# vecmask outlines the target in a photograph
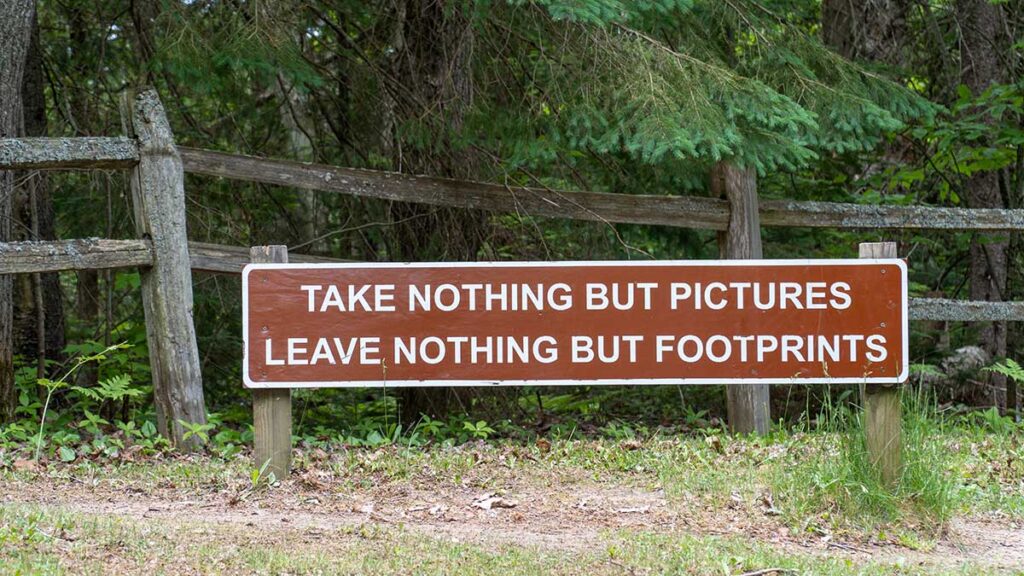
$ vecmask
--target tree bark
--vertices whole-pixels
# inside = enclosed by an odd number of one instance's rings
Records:
[[[58,273],[37,273],[22,276],[16,284],[19,294],[15,297],[17,325],[15,340],[16,348],[23,358],[37,358],[37,375],[42,378],[50,374],[46,367],[47,360],[61,361],[65,344],[63,300]],[[19,177],[21,183],[20,206],[16,216],[24,233],[19,236],[26,240],[56,240],[54,209],[45,172],[31,171]],[[22,87],[24,134],[31,137],[47,136],[46,104],[42,55],[39,43],[38,21],[34,20]]]
[[[470,177],[474,168],[472,155],[453,146],[453,137],[462,129],[465,113],[472,101],[473,86],[471,64],[473,32],[468,10],[460,3],[441,0],[400,0],[396,5],[392,43],[395,49],[390,65],[391,72],[403,88],[403,92],[388,95],[391,101],[385,107],[392,112],[394,122],[388,128],[393,166],[399,171],[459,178]],[[479,211],[431,208],[409,203],[393,203],[389,211],[393,225],[392,259],[410,261],[429,259],[458,260],[475,260],[482,242],[482,230],[486,222],[484,214]],[[423,413],[444,418],[458,392],[453,389],[427,389],[405,388],[401,392],[402,416],[406,424],[413,424]],[[408,141],[402,135],[401,126],[406,123],[420,123],[430,130],[429,144]]]
[[[430,144],[408,141],[402,134],[400,126],[392,128],[390,149],[394,166],[398,171],[466,179],[473,173],[474,156],[465,150],[458,150],[451,140],[462,130],[466,110],[471,106],[473,92],[471,62],[473,33],[467,10],[458,3],[435,0],[404,0],[398,4],[393,42],[397,49],[391,65],[392,73],[404,86],[404,95],[395,95],[397,124],[420,123],[431,131]],[[458,260],[475,260],[481,243],[482,214],[474,211],[426,208],[406,203],[394,203],[390,215],[395,224],[395,240],[392,250],[394,258],[404,260],[435,258]]]
[[[187,236],[187,217],[182,163],[174,143],[174,136],[162,105],[155,90],[149,88],[136,96],[131,119],[132,130],[139,143],[140,160],[131,177],[132,201],[137,233],[153,244],[153,266],[141,272],[141,292],[145,316],[158,429],[179,449],[196,450],[202,443],[199,437],[187,433],[189,426],[206,424],[206,411],[193,314],[193,292]]]
[[[976,96],[1003,79],[1003,69],[1000,59],[1008,46],[1001,7],[986,0],[957,0],[956,13],[961,32],[960,52],[961,62],[960,81]],[[992,234],[984,237],[978,236],[972,239],[970,250],[970,296],[972,300],[1003,301],[1007,288],[1007,269],[1009,238],[1008,234]],[[999,186],[999,173],[992,171],[974,173],[965,180],[964,196],[970,208],[1003,208],[1007,205]],[[1006,353],[1007,322],[984,323],[979,333],[980,345],[994,358],[1004,357]],[[992,374],[989,378],[989,389],[985,395],[995,406],[1003,406],[1005,401],[1005,378]]]
[[[719,233],[720,257],[728,259],[759,259],[763,258],[758,203],[756,174],[753,169],[742,169],[732,164],[720,162],[712,169],[710,187],[711,195],[727,198],[730,204],[730,219],[727,231]],[[735,384],[726,386],[728,422],[733,433],[745,434],[754,433],[767,434],[771,425],[770,408],[770,389],[768,384]]]
[[[95,270],[81,270],[76,273],[75,304],[77,319],[85,328],[85,340],[95,333],[99,324],[100,298],[99,273]],[[68,7],[69,37],[74,66],[74,73],[81,81],[82,87],[88,84],[84,81],[94,72],[87,67],[91,32],[88,24],[86,8],[78,3],[71,3]],[[70,98],[71,122],[76,136],[90,135],[93,116],[89,100],[90,94],[83,90],[71,90]],[[85,387],[95,386],[98,379],[98,371],[93,363],[81,367],[75,375],[76,384]],[[93,180],[91,179],[79,193],[90,193]]]
[[[130,0],[130,12],[133,36],[132,48],[135,55],[136,73],[136,84],[152,85],[154,81],[153,74],[150,64],[156,52],[153,30],[153,21],[158,13],[160,8],[154,0]]]
[[[911,0],[823,0],[822,5],[822,41],[847,59],[882,63],[897,66],[905,63],[905,37],[908,31],[908,15],[912,4]]]
[[[0,60],[0,137],[17,137],[23,135],[24,123],[21,92],[35,9],[34,0],[0,0]],[[13,361],[13,275],[0,274],[0,423],[12,419],[17,400],[14,380]],[[14,196],[14,174],[10,171],[0,170],[0,242],[12,241],[13,200]]]

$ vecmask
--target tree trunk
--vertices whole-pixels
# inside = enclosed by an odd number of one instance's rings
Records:
[[[911,0],[823,0],[822,5],[822,41],[847,59],[883,63],[896,66],[904,64],[905,37],[908,31],[908,14],[912,4]]]
[[[30,276],[22,276],[17,283],[16,308],[17,327],[15,337],[16,348],[23,358],[37,358],[37,376],[42,377],[52,375],[46,367],[47,360],[58,361],[62,360],[65,343],[63,301],[58,273],[37,273]],[[45,172],[33,171],[18,177],[21,183],[20,207],[16,215],[24,240],[56,240],[54,209]],[[42,54],[39,43],[38,21],[33,26],[30,46],[24,73],[22,94],[23,104],[24,132],[26,136],[47,136],[47,127],[44,76]]]
[[[465,113],[472,101],[471,61],[473,33],[468,11],[461,3],[438,0],[402,0],[396,3],[395,24],[392,42],[395,50],[390,66],[393,75],[401,84],[403,90],[389,95],[391,101],[384,106],[393,116],[389,134],[393,165],[398,171],[459,178],[471,177],[474,163],[471,153],[455,148],[451,139],[462,129]],[[390,256],[395,260],[474,260],[482,243],[482,231],[486,222],[485,214],[474,211],[436,208],[404,203],[393,203],[390,208],[393,236]],[[467,392],[450,389],[426,389],[406,388],[401,391],[402,416],[406,424],[414,423],[423,413],[444,418],[453,400]],[[403,123],[422,123],[430,132],[429,144],[407,142],[402,133]]]
[[[710,190],[713,196],[726,198],[730,205],[730,218],[727,231],[719,233],[720,257],[728,259],[759,259],[763,257],[758,205],[756,172],[752,169],[742,169],[725,162],[719,162],[711,171]],[[768,384],[735,384],[726,386],[728,423],[733,433],[746,434],[753,433],[767,434],[771,425],[770,408],[770,389]]]
[[[23,135],[24,125],[21,94],[24,70],[30,43],[35,8],[33,0],[0,0],[0,62],[0,137],[17,137]],[[13,275],[0,274],[0,423],[12,419],[17,400],[14,382],[13,359]],[[14,187],[14,175],[12,171],[0,170],[0,242],[12,241],[12,230]]]
[[[1008,251],[1007,301],[1024,301],[1024,238],[1020,231],[1013,231],[1011,235]],[[1024,205],[1024,146],[1018,146],[1016,164],[1013,171],[1012,185],[1008,204],[1011,209],[1021,209]],[[1011,357],[1019,357],[1022,351],[1021,347],[1024,343],[1024,327],[1021,322],[1009,322],[1007,333],[1007,355]],[[1011,412],[1017,421],[1021,421],[1020,401],[1017,381],[1007,378],[1006,383],[1006,409]]]
[[[154,0],[131,0],[130,5],[130,14],[132,21],[133,40],[132,48],[135,55],[136,73],[136,85],[150,85],[154,83],[153,73],[150,64],[156,51],[154,43],[153,26],[153,21],[159,12],[160,8]]]
[[[976,96],[1001,80],[1003,76],[1000,59],[1008,46],[1001,7],[986,0],[959,0],[956,4],[956,13],[962,36],[960,44],[961,66],[961,81]],[[972,300],[1003,301],[1007,286],[1008,234],[992,234],[973,238],[970,249],[970,296]],[[998,173],[993,171],[975,173],[965,180],[964,194],[969,208],[1006,208],[1006,202],[1000,190]],[[1006,356],[1007,322],[990,322],[982,325],[979,335],[980,345],[994,358]],[[989,389],[984,395],[997,407],[1005,404],[1005,378],[992,374],[989,378]]]
[[[96,270],[81,270],[76,273],[76,284],[75,307],[77,319],[85,329],[85,339],[90,339],[99,326],[100,299],[99,274]],[[70,46],[74,64],[74,73],[81,81],[82,87],[88,84],[84,81],[94,72],[87,67],[91,36],[85,7],[76,3],[70,3],[68,12]],[[89,101],[91,94],[81,89],[71,90],[70,98],[71,122],[76,136],[90,135],[93,116]],[[95,386],[98,378],[98,372],[94,364],[88,364],[81,367],[75,375],[76,384],[85,387]],[[78,193],[92,193],[91,187],[96,179],[90,178],[84,189]],[[93,222],[91,216],[86,222]]]
[[[280,117],[287,134],[288,155],[290,159],[305,162],[315,162],[313,143],[311,139],[312,129],[307,96],[297,88],[280,73],[278,79],[278,89],[280,100]],[[300,228],[300,242],[308,246],[309,252],[320,253],[324,243],[316,238],[320,232],[319,219],[318,193],[312,190],[295,189],[302,212],[299,216]]]

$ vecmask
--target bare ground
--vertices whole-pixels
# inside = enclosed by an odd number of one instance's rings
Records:
[[[434,537],[496,549],[508,546],[536,547],[555,552],[601,552],[611,531],[703,536],[743,537],[793,554],[834,556],[858,562],[875,561],[952,568],[965,564],[1011,573],[1024,568],[1024,528],[1018,522],[996,516],[954,519],[931,543],[913,549],[880,538],[814,532],[797,534],[781,522],[764,498],[748,502],[737,494],[724,506],[713,506],[686,495],[668,500],[662,491],[581,480],[562,482],[555,478],[546,483],[505,478],[498,489],[485,490],[451,483],[393,482],[356,489],[341,487],[309,471],[268,490],[252,491],[242,485],[217,489],[181,491],[172,485],[142,488],[130,482],[63,480],[40,476],[29,482],[9,482],[0,488],[0,500],[5,504],[31,504],[98,517],[126,519],[137,524],[155,523],[237,528],[236,533],[257,525],[265,538],[301,535],[300,540],[330,547],[328,533],[355,527],[392,526]]]

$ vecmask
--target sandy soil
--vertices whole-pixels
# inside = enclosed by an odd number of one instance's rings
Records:
[[[398,482],[357,490],[343,490],[311,471],[256,493],[236,488],[205,492],[192,490],[184,500],[174,486],[142,489],[125,482],[82,483],[40,477],[31,482],[8,483],[0,488],[0,502],[42,505],[89,515],[127,518],[137,523],[182,521],[194,526],[197,522],[240,527],[259,525],[263,533],[302,531],[308,535],[355,526],[378,525],[398,526],[430,536],[496,548],[507,545],[532,546],[569,552],[600,549],[609,530],[746,537],[792,553],[839,556],[859,561],[873,560],[950,567],[967,562],[1006,572],[1024,569],[1024,526],[996,516],[954,519],[933,546],[915,550],[892,542],[815,533],[796,535],[779,521],[764,494],[755,502],[745,501],[737,495],[725,507],[709,508],[685,496],[670,502],[662,492],[579,481],[563,484],[508,481],[503,489],[487,491],[454,485],[422,485],[415,482]]]

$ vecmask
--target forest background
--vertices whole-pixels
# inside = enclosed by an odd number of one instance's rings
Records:
[[[180,145],[337,165],[517,185],[639,194],[708,195],[712,172],[732,169],[755,181],[761,198],[981,208],[1020,208],[1024,200],[1024,85],[1020,83],[1022,10],[1019,2],[899,0],[725,0],[510,0],[250,1],[236,0],[0,0],[0,137],[124,135],[123,94],[146,85],[158,88]],[[189,176],[186,181],[189,239],[242,246],[285,244],[293,251],[364,261],[532,260],[714,258],[719,254],[715,233],[673,228],[572,221],[432,207]],[[132,271],[88,271],[0,277],[0,439],[18,442],[31,437],[45,400],[52,400],[52,423],[74,422],[67,444],[118,429],[152,430],[154,417],[138,274]],[[297,435],[373,444],[403,436],[469,438],[715,425],[725,416],[722,388],[669,388],[514,389],[384,393],[378,390],[296,392]],[[911,295],[995,301],[1024,299],[1019,234],[764,229],[764,257],[855,258],[859,241],[895,240],[910,264]],[[118,172],[0,173],[0,241],[134,236],[128,180]],[[983,368],[1021,355],[1024,339],[1015,324],[917,322],[912,325],[913,382],[944,410],[963,412],[985,407],[1013,415],[1017,404],[1015,380]],[[234,277],[198,274],[195,279],[195,316],[210,423],[191,432],[235,445],[249,440],[250,398],[241,384],[240,282]],[[773,387],[773,418],[786,424],[814,419],[822,402],[855,401],[850,391],[793,385]],[[39,378],[55,381],[84,357],[102,353],[102,361],[84,364],[48,399]]]

